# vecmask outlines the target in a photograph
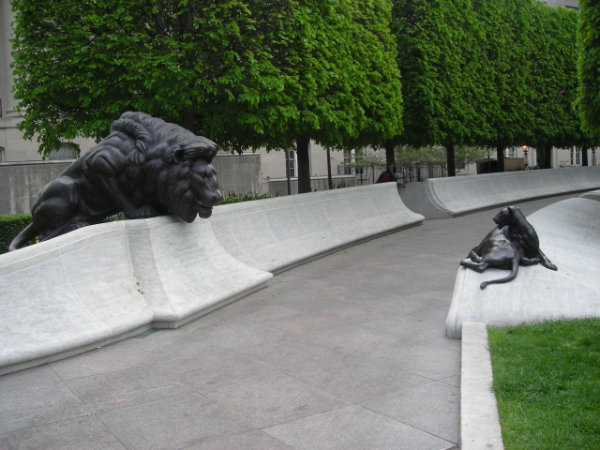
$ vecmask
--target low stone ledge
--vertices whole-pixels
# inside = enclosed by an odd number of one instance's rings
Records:
[[[215,207],[212,218],[188,224],[172,216],[107,223],[85,227],[42,243],[0,256],[0,342],[0,374],[56,360],[140,333],[150,328],[174,328],[265,286],[274,271],[279,271],[346,246],[409,226],[420,224],[425,218],[407,209],[401,201],[394,183],[338,190]]]
[[[218,245],[208,222],[199,220],[189,225],[172,216],[139,220],[115,222],[86,227],[48,241],[0,256],[0,342],[0,374],[21,369],[65,357],[154,328],[174,328],[263,286],[273,275],[244,265],[236,260]]]
[[[596,200],[600,201],[600,190],[594,190],[596,191],[591,191],[583,194],[579,197],[592,200]]]
[[[311,259],[353,244],[407,227],[422,224],[424,217],[409,210],[401,200],[395,182],[361,187],[349,188],[219,206],[210,218],[216,238],[227,251],[245,264],[270,272],[277,273]]]
[[[455,216],[516,202],[551,196],[591,190],[600,188],[600,167],[567,167],[569,168],[519,171],[456,177],[436,178],[426,180],[426,193],[434,206],[443,211]]]

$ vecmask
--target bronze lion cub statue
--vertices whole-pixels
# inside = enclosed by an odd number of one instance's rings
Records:
[[[498,226],[485,236],[481,243],[470,251],[468,257],[460,262],[461,265],[481,273],[489,267],[512,270],[508,276],[501,278],[482,282],[479,288],[484,289],[487,285],[495,283],[503,283],[513,280],[518,272],[519,265],[527,266],[539,263],[550,270],[558,270],[550,261],[539,247],[539,239],[535,230],[518,207],[509,206],[502,209],[493,219]]]
[[[43,241],[85,226],[102,222],[108,216],[122,211],[129,219],[144,218],[172,213],[189,223],[198,215],[206,219],[212,214],[212,207],[220,202],[223,198],[218,186],[216,173],[211,163],[217,152],[217,145],[209,139],[195,134],[179,126],[140,112],[127,112],[111,124],[111,134],[65,169],[59,177],[42,188],[39,196],[32,209],[33,222],[15,237],[9,246],[10,251],[20,248],[29,240],[36,236]]]

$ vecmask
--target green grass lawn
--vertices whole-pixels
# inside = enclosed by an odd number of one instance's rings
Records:
[[[504,443],[506,449],[600,449],[600,319],[551,322],[500,329],[488,329],[490,350],[494,377],[494,388],[497,399]]]

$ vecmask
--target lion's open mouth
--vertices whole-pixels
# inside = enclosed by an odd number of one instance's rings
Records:
[[[212,212],[212,207],[208,207],[202,204],[198,203],[196,203],[196,209],[198,213],[198,215],[202,218],[208,218],[211,216]]]

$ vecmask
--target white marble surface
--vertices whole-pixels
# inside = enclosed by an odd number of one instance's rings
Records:
[[[246,264],[270,272],[279,272],[314,257],[363,240],[404,227],[420,224],[425,218],[409,210],[400,200],[395,182],[350,188],[262,200],[258,202],[247,202],[220,206],[216,208],[211,221],[215,235],[222,246],[231,254]]]
[[[600,188],[600,167],[567,167],[569,168],[519,171],[476,175],[460,177],[451,177],[430,179],[426,180],[426,188],[428,197],[437,208],[452,215],[459,215],[478,210],[530,199]]]
[[[207,221],[198,220],[190,225],[172,217],[109,223],[87,227],[39,244],[0,256],[0,363],[0,373],[6,372],[56,359],[134,334],[150,328],[176,327],[262,286],[273,275],[244,265],[236,260],[218,245]]]
[[[528,219],[538,233],[541,249],[559,269],[555,272],[538,265],[520,268],[516,279],[508,283],[490,285],[483,290],[478,287],[482,281],[505,276],[507,271],[488,269],[482,274],[463,268],[458,269],[452,302],[446,321],[446,336],[460,339],[462,323],[469,321],[480,322],[493,326],[507,326],[539,321],[600,316],[600,279],[598,275],[598,262],[600,258],[600,202],[586,198],[572,198],[550,205],[530,215]]]
[[[582,199],[583,198],[594,200],[600,200],[600,190],[596,190],[588,192],[587,192],[581,195]]]
[[[75,348],[88,346],[150,323],[152,319],[152,312],[148,310],[143,297],[136,291],[133,272],[128,252],[127,240],[121,224],[108,224],[102,227],[89,227],[44,243],[0,256],[0,343],[0,372],[4,367],[46,357],[51,354],[67,352]]]
[[[4,373],[53,360],[154,328],[173,328],[196,318],[262,287],[273,276],[270,272],[284,269],[346,245],[403,227],[421,223],[423,217],[408,210],[400,199],[395,183],[344,189],[216,207],[210,219],[187,224],[171,216],[109,223],[86,227],[48,241],[0,256],[0,373]]]

